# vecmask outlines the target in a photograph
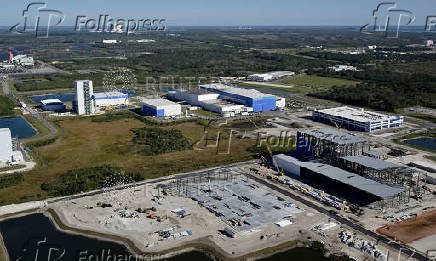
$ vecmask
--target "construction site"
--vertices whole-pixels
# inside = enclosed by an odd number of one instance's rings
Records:
[[[323,128],[303,131],[297,133],[296,151],[292,153],[274,156],[279,168],[294,176],[312,181],[317,181],[324,184],[324,187],[333,187],[342,186],[348,190],[354,191],[349,199],[361,205],[365,205],[376,202],[378,207],[383,208],[395,207],[409,202],[411,198],[422,198],[423,193],[430,193],[422,183],[426,178],[426,174],[415,169],[389,162],[380,159],[377,153],[372,152],[369,140],[351,133],[342,132],[331,129]]]
[[[316,234],[306,229],[328,223],[329,217],[298,202],[250,178],[249,168],[258,164],[248,163],[239,167],[225,167],[213,170],[176,176],[163,181],[112,189],[100,194],[96,194],[50,204],[47,206],[56,212],[64,224],[74,228],[122,237],[131,241],[143,252],[154,252],[166,250],[201,240],[204,244],[217,245],[224,255],[235,257],[248,254],[254,251],[296,240],[305,242],[308,236],[316,236]]]

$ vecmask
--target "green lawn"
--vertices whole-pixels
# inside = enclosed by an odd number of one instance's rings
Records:
[[[326,77],[323,77],[312,75],[306,75],[302,76],[297,76],[289,77],[278,81],[275,83],[282,84],[287,84],[294,85],[297,87],[309,87],[308,91],[311,91],[321,89],[328,89],[334,86],[354,86],[359,82],[342,79]]]
[[[193,122],[187,122],[159,128],[166,130],[179,129],[192,145],[201,143],[188,150],[177,151],[156,155],[147,156],[140,153],[144,147],[133,142],[135,135],[131,130],[146,127],[156,127],[131,118],[120,119],[109,122],[93,122],[91,118],[79,118],[72,120],[66,119],[56,122],[60,130],[57,139],[53,142],[49,142],[44,146],[34,146],[31,155],[38,164],[36,168],[30,171],[23,173],[24,179],[21,183],[0,189],[0,205],[37,200],[49,197],[49,193],[41,188],[42,184],[55,180],[65,173],[71,170],[108,166],[122,168],[128,173],[140,174],[145,179],[155,178],[177,173],[186,172],[253,159],[256,154],[247,150],[255,144],[255,139],[243,139],[233,138],[230,147],[230,154],[221,154],[228,149],[228,133],[224,131],[221,134],[222,141],[217,148],[209,148],[204,145],[205,126]],[[216,128],[206,128],[209,134],[208,141],[217,137]]]
[[[14,108],[17,104],[9,98],[5,96],[0,96],[0,116],[6,116],[13,115],[15,114],[14,109]]]

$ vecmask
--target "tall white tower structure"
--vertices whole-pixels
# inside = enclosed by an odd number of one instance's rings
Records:
[[[94,98],[93,87],[93,82],[89,80],[82,80],[78,81],[75,81],[76,101],[75,99],[76,105],[76,110],[79,115],[87,115],[94,114],[95,110]]]
[[[0,162],[7,162],[12,160],[13,153],[12,150],[12,144],[11,133],[10,129],[6,128],[0,128]]]

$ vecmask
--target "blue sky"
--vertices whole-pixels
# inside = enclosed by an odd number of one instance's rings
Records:
[[[297,25],[362,25],[370,22],[372,11],[382,1],[364,0],[232,0],[168,0],[164,1],[132,0],[47,0],[48,8],[62,11],[66,16],[66,21],[61,25],[74,25],[76,17],[80,15],[85,15],[91,18],[98,18],[98,14],[109,14],[112,18],[139,19],[151,19],[158,18],[167,20],[167,25],[202,25],[206,26],[215,25],[286,25],[290,26]],[[432,15],[436,16],[436,0],[397,0],[398,9],[406,9],[412,11],[416,17],[415,25],[423,25],[427,16]],[[2,0],[2,4],[0,20],[0,26],[8,26],[18,23],[22,20],[21,14],[23,9],[30,3],[36,1]]]

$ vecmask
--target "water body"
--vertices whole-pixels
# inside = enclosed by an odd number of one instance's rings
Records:
[[[125,246],[113,242],[101,240],[79,235],[73,235],[57,230],[53,223],[43,214],[37,213],[0,222],[0,231],[10,258],[10,260],[35,260],[35,254],[38,253],[38,260],[56,260],[60,261],[95,260],[119,260],[117,259],[107,259],[108,256],[121,255],[126,260],[136,260],[137,256],[131,254]],[[267,258],[259,259],[265,261],[288,260],[299,260],[324,261],[329,260],[320,253],[308,248],[297,248],[285,252],[276,254]],[[163,260],[172,261],[211,261],[212,259],[202,252],[194,251]],[[51,259],[47,256],[51,253]]]
[[[416,146],[427,149],[432,150],[436,150],[436,140],[435,138],[427,137],[423,137],[421,138],[405,140],[404,143],[411,145]]]
[[[10,117],[6,118],[0,118],[0,128],[7,128],[11,129],[11,133],[13,138],[27,138],[35,136],[37,132],[24,118],[20,117]]]
[[[136,260],[137,256],[131,254],[125,246],[117,243],[90,238],[83,236],[70,234],[59,231],[47,217],[42,214],[32,214],[26,216],[7,220],[0,222],[0,232],[2,235],[11,261],[16,260],[21,257],[21,260],[35,260],[35,254],[38,253],[38,260],[57,260],[62,261],[93,260]],[[196,251],[187,253],[165,260],[173,261],[210,260],[205,254]],[[107,259],[107,256],[117,255],[117,258],[121,255],[124,259]],[[51,259],[47,256],[51,253]]]

